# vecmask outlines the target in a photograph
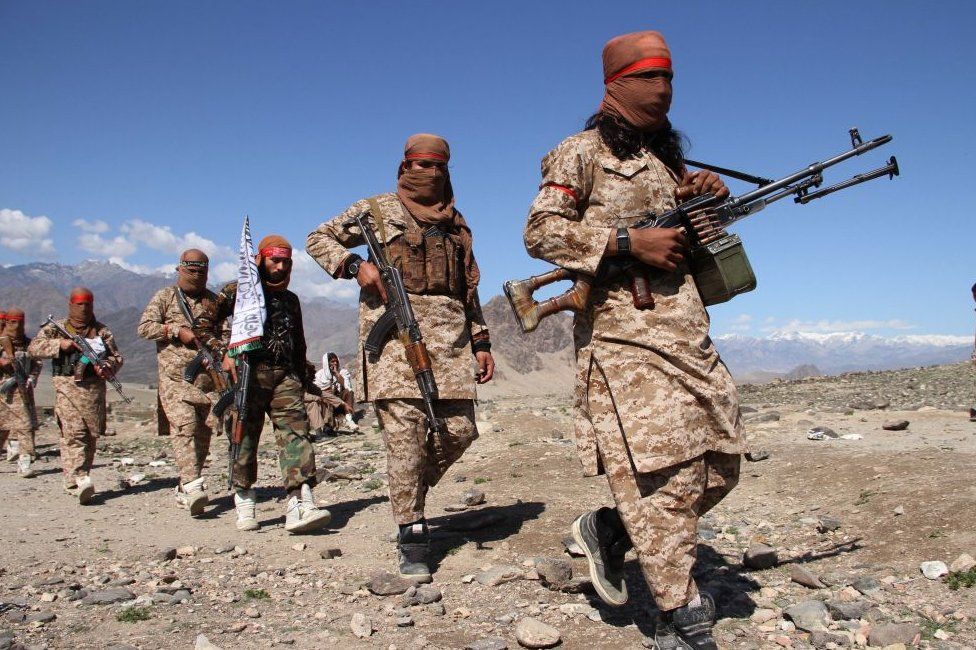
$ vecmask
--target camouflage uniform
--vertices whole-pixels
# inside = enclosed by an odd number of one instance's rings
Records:
[[[35,444],[35,432],[25,406],[23,398],[16,387],[10,393],[0,399],[0,449],[2,449],[10,436],[15,436],[19,443],[19,453],[36,459]],[[30,365],[30,376],[36,385],[37,379],[42,368],[42,361],[32,358]],[[15,352],[26,351],[32,339],[26,338],[21,341],[12,340],[13,347]],[[0,369],[0,384],[13,376],[13,368]],[[7,358],[6,354],[0,347],[0,358]]]
[[[213,380],[207,372],[201,370],[192,384],[183,379],[183,370],[198,354],[197,348],[183,344],[178,337],[179,327],[191,327],[179,307],[176,286],[161,289],[153,297],[143,312],[138,328],[138,336],[156,342],[159,379],[159,398],[163,413],[171,427],[173,452],[182,483],[188,483],[200,477],[208,454],[213,430],[219,430],[219,424],[211,413],[212,405],[217,397]],[[200,296],[185,295],[191,314],[199,321],[202,316],[216,308],[216,294],[206,289]],[[198,326],[194,331],[200,341],[211,349],[218,361],[223,355],[219,338],[213,329],[204,330]]]
[[[401,342],[394,336],[387,341],[378,357],[372,358],[361,346],[356,391],[357,401],[373,401],[387,447],[391,503],[396,521],[400,525],[414,522],[422,517],[427,489],[436,483],[446,470],[478,436],[474,418],[475,368],[471,348],[472,337],[487,336],[487,329],[476,290],[470,302],[461,295],[411,293],[410,300],[431,360],[431,366],[440,393],[434,410],[449,418],[448,431],[437,451],[428,444],[422,431],[421,395]],[[357,202],[333,219],[322,224],[307,237],[306,250],[327,273],[338,278],[350,249],[366,242],[358,227],[346,223],[354,216],[371,208],[367,198]],[[387,245],[418,227],[393,192],[372,197],[383,214],[382,230],[371,215],[371,224],[381,244]],[[362,290],[359,303],[359,338],[362,343],[385,309],[380,297]],[[399,260],[391,260],[392,264],[399,266]]]
[[[60,351],[61,336],[53,326],[49,325],[41,329],[28,347],[28,354],[37,359],[52,358],[53,384],[55,392],[55,416],[61,431],[60,445],[65,488],[73,488],[79,479],[88,475],[93,465],[97,438],[104,433],[106,422],[106,381],[96,376],[91,364],[85,364],[78,382],[75,371],[82,355],[78,350]],[[102,340],[106,349],[105,360],[115,372],[122,367],[123,359],[110,330],[103,324],[96,321],[93,326],[95,336]],[[75,333],[75,329],[66,319],[59,323],[69,332]]]
[[[621,517],[660,608],[669,610],[687,603],[697,592],[689,573],[695,557],[697,518],[735,486],[744,441],[736,389],[708,334],[709,318],[687,266],[674,273],[649,271],[656,306],[648,310],[635,309],[627,280],[595,283],[586,309],[575,318],[574,339],[577,360],[576,407],[576,440],[585,476],[606,473]],[[633,224],[642,213],[664,211],[674,206],[675,175],[649,151],[622,162],[610,152],[595,129],[569,137],[542,160],[543,184],[530,210],[524,240],[530,254],[576,272],[595,276],[612,230]]]
[[[279,463],[285,488],[289,490],[298,489],[304,484],[314,487],[316,483],[316,471],[313,445],[303,401],[306,377],[306,350],[300,302],[296,294],[286,290],[278,292],[265,291],[267,313],[261,349],[247,354],[252,365],[248,416],[245,423],[239,457],[234,469],[234,483],[236,488],[247,490],[257,481],[257,462],[258,448],[266,414],[271,418],[279,451]],[[202,328],[217,326],[222,328],[224,348],[229,341],[230,331],[229,325],[235,304],[237,283],[232,281],[217,294],[216,322],[211,324],[206,316],[199,321]]]

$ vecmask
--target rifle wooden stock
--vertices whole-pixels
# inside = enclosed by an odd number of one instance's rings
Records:
[[[555,313],[566,310],[578,312],[584,308],[588,300],[593,281],[592,277],[574,273],[563,268],[557,268],[552,271],[520,281],[506,281],[503,287],[523,334],[530,332],[537,328],[541,320]],[[537,289],[562,280],[573,280],[573,286],[564,293],[541,302],[535,300],[532,295]]]

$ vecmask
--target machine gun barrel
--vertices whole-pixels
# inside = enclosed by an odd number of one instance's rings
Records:
[[[891,156],[887,165],[871,171],[855,175],[851,179],[820,190],[796,197],[795,203],[805,204],[809,202],[855,185],[888,175],[890,180],[899,175],[899,168],[895,156]]]

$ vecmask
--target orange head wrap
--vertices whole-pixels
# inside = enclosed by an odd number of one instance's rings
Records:
[[[641,131],[654,131],[666,124],[671,102],[671,81],[672,69],[671,54],[662,35],[655,31],[643,31],[618,36],[608,41],[603,50],[604,83],[607,89],[600,110],[619,116]],[[649,78],[637,76],[649,72],[661,72],[661,75]]]
[[[3,329],[3,333],[8,336],[17,341],[21,341],[24,339],[25,317],[25,312],[17,308],[12,308],[6,311],[6,325]]]
[[[92,326],[94,321],[93,306],[93,293],[87,287],[74,287],[69,294],[68,320],[70,325],[78,332],[85,330]]]
[[[398,169],[398,183],[397,194],[409,213],[418,221],[427,225],[449,223],[455,219],[454,196],[446,163],[450,160],[450,149],[447,141],[437,135],[421,133],[409,137],[404,148],[404,157]],[[443,164],[420,168],[407,167],[411,161],[430,161]]]
[[[291,270],[292,246],[282,235],[268,235],[259,242],[256,261],[264,286],[271,291],[282,291],[286,289],[289,283]],[[264,259],[285,258],[289,260],[281,277],[270,277],[268,272],[264,265]]]

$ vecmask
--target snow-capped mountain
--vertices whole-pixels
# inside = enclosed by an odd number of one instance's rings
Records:
[[[738,377],[758,373],[787,373],[801,365],[813,365],[822,372],[828,374],[857,370],[880,370],[958,362],[967,359],[973,350],[973,339],[965,336],[931,335],[907,335],[892,337],[884,337],[857,332],[819,333],[795,332],[778,332],[762,338],[734,334],[715,337],[716,345],[733,374]]]

